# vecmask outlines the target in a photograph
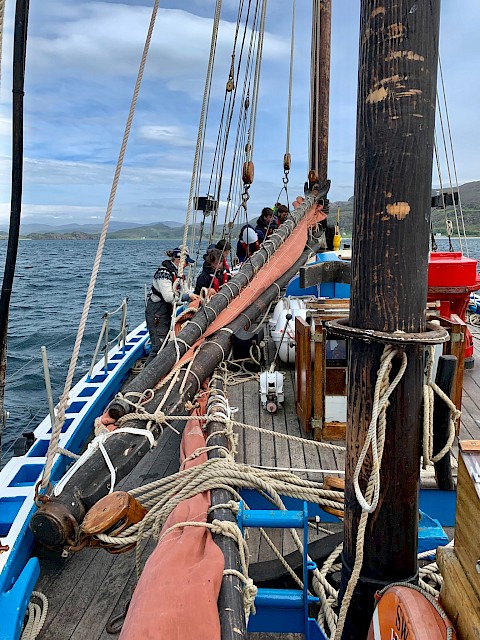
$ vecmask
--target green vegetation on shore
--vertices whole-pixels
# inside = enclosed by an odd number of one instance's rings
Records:
[[[180,242],[183,238],[183,226],[173,223],[160,223],[125,228],[107,233],[107,239],[136,240],[172,240],[172,242]],[[462,207],[466,236],[480,236],[480,180],[462,185],[459,190]],[[22,236],[23,239],[42,240],[97,240],[100,232],[87,232],[80,230],[64,231],[54,231],[30,233]],[[331,225],[336,221],[337,208],[340,207],[340,226],[342,235],[350,236],[352,232],[353,208],[353,197],[345,202],[330,202],[330,213]],[[448,207],[446,213],[441,209],[432,209],[431,219],[434,232],[446,236],[445,216],[452,220],[456,234],[455,212],[452,207]],[[5,231],[0,231],[0,239],[5,239],[9,236]],[[208,235],[208,224],[203,232]],[[234,229],[232,234],[233,238],[238,231]],[[255,212],[252,212],[251,218],[255,220]],[[198,232],[201,225],[197,225]],[[459,211],[457,206],[457,216]]]

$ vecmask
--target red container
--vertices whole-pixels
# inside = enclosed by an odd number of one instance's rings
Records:
[[[430,254],[428,272],[428,287],[454,287],[452,288],[475,286],[477,274],[476,273],[477,260],[466,257],[460,252],[438,252]]]

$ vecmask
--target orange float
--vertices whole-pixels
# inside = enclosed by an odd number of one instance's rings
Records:
[[[447,636],[447,629],[452,629],[452,640],[455,640],[456,636],[454,629],[438,602],[431,600],[423,592],[407,586],[391,586],[381,596],[375,609],[367,640],[445,640]]]

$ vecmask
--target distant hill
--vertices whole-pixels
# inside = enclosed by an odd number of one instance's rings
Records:
[[[133,229],[125,229],[112,232],[107,234],[107,239],[166,239],[164,240],[172,239],[179,240],[183,238],[183,233],[184,225],[179,223],[173,223],[176,225],[171,227],[171,223],[165,223],[161,222],[143,226],[139,226]]]
[[[142,225],[137,223],[112,221],[109,226],[110,231],[107,235],[107,239],[160,239],[178,241],[182,240],[184,224],[178,221],[165,221]],[[100,233],[102,225],[98,224],[73,224],[58,226],[46,225],[39,223],[21,224],[21,236],[33,239],[97,239]],[[466,234],[480,236],[480,181],[473,181],[460,186],[459,191],[463,210]],[[337,206],[341,210],[340,225],[342,235],[350,235],[352,231],[353,209],[353,195],[348,201],[330,202],[330,225],[336,221]],[[432,214],[433,231],[445,234],[445,212],[440,209],[433,209]],[[8,234],[8,230],[0,228],[0,239],[5,239]],[[455,223],[453,208],[448,208],[447,214]],[[209,225],[205,226],[204,233],[208,234]],[[234,229],[231,237],[235,237],[238,230]]]
[[[480,236],[480,181],[475,181],[459,186],[460,199],[462,206],[465,228],[467,235]],[[330,209],[329,218],[333,223],[336,218],[337,208],[340,207],[340,226],[342,235],[348,235],[352,233],[353,211],[353,196],[348,201],[330,202]],[[439,232],[446,236],[445,219],[445,211],[442,209],[432,209],[432,218],[433,232]],[[453,207],[448,207],[446,212],[448,217],[454,222],[454,229],[456,229],[454,211]]]
[[[50,225],[42,223],[26,223],[22,221],[20,231],[22,236],[28,236],[31,234],[46,234],[50,233],[54,234],[73,233],[77,232],[91,234],[100,234],[103,224],[78,224],[74,223],[63,225]],[[129,229],[141,226],[140,224],[120,221],[111,221],[108,228],[112,231],[116,231],[122,229]],[[0,234],[8,234],[8,228],[4,227],[0,227]]]

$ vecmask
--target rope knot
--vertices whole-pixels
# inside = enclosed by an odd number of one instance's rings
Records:
[[[251,578],[247,578],[244,589],[243,593],[244,599],[244,605],[247,618],[251,612],[255,616],[256,610],[254,604],[255,599],[258,592],[258,589]]]
[[[166,422],[166,416],[164,412],[160,410],[161,411],[156,411],[154,415],[155,416],[155,420],[157,424],[161,425]]]

